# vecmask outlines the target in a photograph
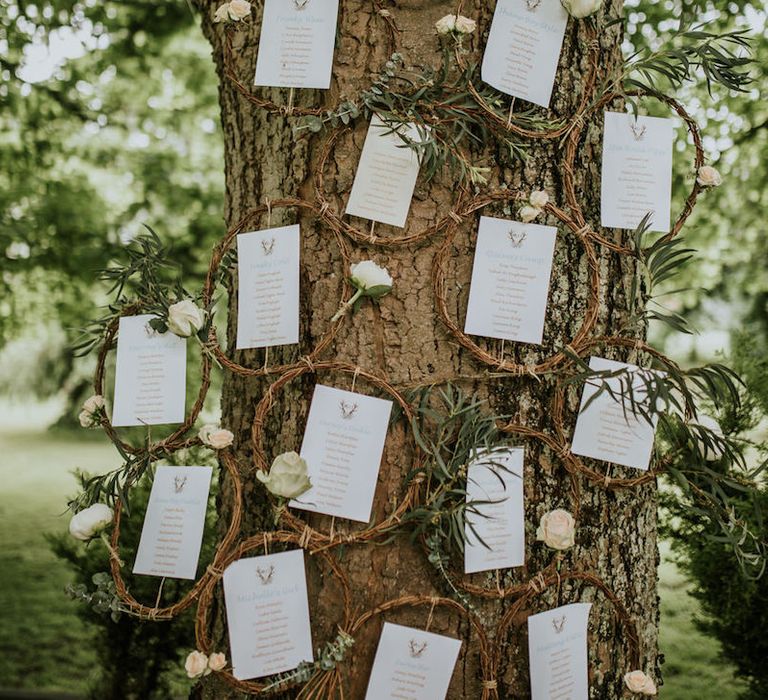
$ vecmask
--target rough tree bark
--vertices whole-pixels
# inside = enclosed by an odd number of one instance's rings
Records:
[[[440,233],[422,245],[381,250],[350,243],[352,259],[372,258],[388,267],[396,281],[393,293],[349,318],[325,356],[383,373],[398,387],[485,371],[453,341],[435,314],[430,272]],[[231,225],[264,199],[296,196],[313,200],[311,178],[327,133],[297,140],[292,130],[295,120],[261,111],[242,98],[222,74],[223,29],[211,22],[215,2],[200,1],[204,26],[219,74],[226,177],[225,221]],[[636,621],[645,668],[657,672],[658,599],[656,592],[656,486],[612,492],[582,482],[578,541],[566,565],[594,572],[614,590]],[[328,230],[311,217],[280,209],[272,214],[272,226],[301,221],[301,346],[270,351],[270,362],[295,361],[310,350],[327,329],[341,297],[342,256]],[[387,546],[356,545],[344,548],[343,559],[358,612],[407,593],[444,594],[420,547],[404,537]],[[368,0],[342,0],[331,91],[297,91],[297,105],[333,105],[342,97],[354,97],[379,72],[390,51],[382,19]],[[519,361],[533,362],[564,346],[584,319],[587,267],[581,245],[559,228],[543,348],[520,346],[514,350]],[[611,607],[593,588],[564,582],[558,596],[552,589],[534,601],[528,614],[565,602],[594,601],[590,630],[590,681],[592,698],[619,698],[628,662]],[[527,568],[503,572],[503,582],[523,582],[549,563],[552,556],[534,543],[536,523],[544,511],[569,505],[570,484],[556,456],[532,442],[527,447],[525,472]],[[399,49],[409,65],[438,65],[440,48],[433,28],[436,20],[456,8],[450,0],[399,0],[385,3],[399,27]],[[492,411],[547,430],[554,381],[513,377],[468,383],[465,387],[489,398]],[[561,140],[530,142],[528,159],[499,169],[493,161],[494,182],[525,190],[544,189],[563,207]],[[223,385],[223,424],[234,431],[241,465],[252,464],[250,433],[255,403],[265,394],[266,382],[227,374]],[[270,454],[299,447],[315,377],[307,376],[290,384],[277,398],[268,432]],[[569,21],[552,102],[554,115],[572,114],[587,70],[585,25]],[[598,334],[611,334],[626,317],[626,291],[634,270],[628,261],[600,250],[601,283]],[[599,223],[599,173],[602,115],[595,115],[587,128],[577,165],[577,186],[588,221]],[[475,639],[456,617],[436,610],[431,630],[462,637],[465,642],[448,698],[480,698]],[[352,138],[341,139],[330,160],[327,177],[329,199],[343,212],[368,124],[359,118]],[[515,634],[501,641],[500,698],[529,697],[527,650],[524,625]],[[464,319],[476,221],[464,223],[453,248],[449,273],[450,309],[455,318]],[[407,229],[419,230],[449,210],[455,192],[449,175],[418,184]],[[402,491],[404,432],[396,427],[390,433],[376,493],[374,511],[381,516]],[[333,637],[338,611],[332,582],[320,579],[309,566],[314,645]],[[356,641],[350,663],[345,665],[347,698],[362,699],[379,632],[378,624],[369,624]],[[614,75],[620,63],[620,29],[603,27],[622,13],[621,0],[612,0],[599,16],[600,68],[604,76]],[[272,527],[263,490],[250,467],[243,466],[246,535]],[[262,6],[257,1],[252,19],[236,40],[237,62],[245,82],[253,78]],[[464,2],[462,13],[480,21],[472,47],[480,57],[495,3]],[[489,635],[511,600],[478,604]],[[210,678],[197,692],[208,699],[239,696]],[[428,610],[397,613],[389,619],[423,627]],[[236,352],[236,359],[244,365],[262,366],[263,351]],[[230,303],[228,339],[232,348],[236,324],[236,297]],[[319,379],[349,389],[351,378],[336,374]],[[217,634],[226,650],[223,605],[218,611]],[[287,102],[287,90],[267,91],[276,103]],[[604,349],[601,354],[618,359],[636,359]],[[220,506],[223,522],[231,505],[223,497]],[[569,398],[572,417],[577,396]],[[504,215],[490,207],[483,213]],[[359,391],[374,391],[359,382]],[[475,581],[493,581],[479,574]],[[553,218],[539,223],[558,225]]]

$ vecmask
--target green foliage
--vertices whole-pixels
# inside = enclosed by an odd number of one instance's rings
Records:
[[[109,574],[109,553],[99,538],[85,547],[65,533],[47,537],[57,557],[67,563],[74,575],[74,581],[67,586],[68,593],[78,604],[78,615],[94,629],[96,634],[94,645],[99,658],[100,676],[90,689],[89,698],[124,698],[128,700],[159,700],[174,696],[173,682],[178,683],[183,659],[187,652],[196,647],[190,613],[162,623],[139,620],[129,615],[120,615],[121,606],[114,596],[114,585]],[[152,479],[144,478],[129,492],[133,514],[121,520],[120,555],[125,564],[123,574],[134,597],[151,605],[156,601],[161,580],[155,577],[133,576],[128,573],[136,553]],[[199,568],[211,560],[215,541],[215,503],[211,496]],[[159,600],[161,605],[168,605],[182,597],[191,584],[185,580],[165,579]]]

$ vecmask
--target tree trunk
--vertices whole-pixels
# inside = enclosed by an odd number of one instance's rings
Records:
[[[338,360],[385,377],[398,389],[462,377],[462,387],[490,400],[489,410],[550,433],[555,376],[484,378],[485,368],[455,342],[437,315],[430,272],[444,232],[416,244],[387,248],[346,240],[352,261],[371,258],[388,267],[396,283],[392,294],[348,317],[321,358]],[[578,545],[567,556],[562,567],[590,572],[604,581],[628,610],[637,628],[642,666],[657,675],[658,598],[656,592],[656,485],[613,492],[585,481],[579,484]],[[226,220],[229,227],[267,199],[291,197],[314,200],[313,176],[329,132],[295,138],[296,117],[264,112],[243,98],[224,74],[224,29],[211,23],[215,3],[202,2],[204,32],[210,40],[220,79],[221,115],[225,142]],[[433,23],[456,8],[451,0],[405,0],[395,3],[342,0],[331,90],[295,92],[297,106],[331,106],[366,89],[392,52],[385,23],[376,8],[388,7],[398,28],[397,48],[410,66],[437,65],[441,55]],[[632,669],[623,633],[605,596],[586,582],[566,579],[528,601],[514,621],[520,624],[505,638],[492,640],[499,652],[498,697],[530,697],[525,622],[527,615],[567,602],[592,601],[589,649],[591,698],[610,699],[622,696],[622,675]],[[315,217],[294,208],[273,210],[271,226],[301,223],[301,346],[269,350],[268,364],[295,362],[310,352],[327,332],[343,292],[344,262],[332,232]],[[386,545],[354,544],[332,552],[348,576],[357,614],[404,594],[446,595],[421,547],[405,535]],[[516,361],[532,364],[568,345],[583,321],[587,303],[588,269],[584,246],[551,215],[536,222],[559,227],[543,347],[520,345],[511,350]],[[527,567],[501,572],[500,585],[526,582],[550,563],[552,555],[534,541],[539,516],[556,507],[572,508],[571,483],[557,456],[534,440],[509,440],[526,446],[525,474]],[[254,477],[251,429],[256,405],[270,383],[225,372],[222,425],[234,431],[245,491],[244,537],[274,526],[263,488]],[[494,173],[490,187],[506,186],[524,191],[546,189],[557,206],[564,208],[562,139],[530,140],[527,159],[499,166],[495,149],[485,154]],[[299,448],[312,390],[316,381],[349,389],[354,377],[337,373],[306,374],[276,392],[265,435],[267,455]],[[387,619],[422,628],[461,637],[465,643],[450,686],[448,698],[480,698],[482,676],[478,663],[478,638],[453,611],[420,607],[391,613]],[[551,105],[555,116],[568,117],[577,106],[588,70],[586,22],[569,21]],[[600,273],[599,312],[595,335],[611,335],[627,317],[627,287],[635,270],[628,259],[598,248]],[[576,163],[576,189],[588,221],[598,224],[602,113],[591,115]],[[464,319],[478,213],[462,222],[451,247],[447,268],[448,308],[454,319]],[[334,147],[326,169],[327,198],[339,213],[343,212],[368,124],[363,116],[355,121],[353,137],[342,137]],[[408,437],[401,420],[389,433],[374,504],[374,517],[383,518],[403,492]],[[447,173],[429,183],[418,183],[406,232],[427,228],[453,207],[456,187]],[[333,579],[321,578],[308,563],[313,638],[316,648],[334,636],[340,613]],[[378,620],[363,627],[342,669],[348,698],[363,698],[380,628]],[[600,77],[614,77],[620,65],[620,28],[605,26],[622,13],[621,0],[614,0],[598,15]],[[243,83],[250,85],[255,67],[262,5],[256,2],[252,18],[234,35],[235,64]],[[479,29],[472,40],[473,58],[480,61],[494,4],[474,0],[464,3],[462,14],[478,19]],[[497,623],[514,599],[473,601],[491,640]],[[219,698],[240,696],[210,677],[198,689],[202,697]],[[241,365],[257,368],[265,364],[264,351],[238,351],[231,355]],[[231,297],[227,344],[234,348],[237,299]],[[287,104],[289,91],[255,88],[279,104]],[[220,648],[227,649],[222,605],[215,622]],[[633,361],[634,355],[599,347],[594,354]],[[515,213],[492,204],[481,213],[515,219]],[[567,431],[572,429],[578,395],[569,393]],[[494,575],[473,575],[476,584],[495,587]],[[311,516],[308,522],[327,531],[330,518]],[[377,395],[376,388],[358,378],[356,390]],[[224,496],[219,506],[225,523],[231,505]],[[267,214],[247,230],[268,227]],[[400,235],[399,231],[381,226],[381,235]],[[483,346],[498,353],[497,340]],[[337,522],[338,531],[354,526]]]

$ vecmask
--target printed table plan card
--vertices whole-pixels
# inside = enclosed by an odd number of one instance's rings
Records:
[[[420,166],[417,153],[404,142],[402,138],[381,120],[378,116],[374,115],[370,123],[346,209],[347,214],[403,228],[407,219]],[[403,135],[414,143],[422,140],[414,124],[404,128]]]
[[[465,574],[521,566],[525,563],[525,534],[523,480],[524,448],[505,448],[482,454],[469,464],[467,476],[466,501],[494,501],[476,507],[480,514],[466,512],[465,532],[466,540],[464,553]]]
[[[494,338],[536,344],[542,342],[554,250],[557,232],[557,228],[488,217],[481,217],[479,226],[464,333]]]
[[[183,579],[195,579],[205,523],[212,471],[212,467],[159,466],[156,471],[149,499],[134,567],[132,573]]]
[[[628,387],[626,377],[617,376],[603,379],[588,379],[583,390],[580,411],[577,419],[571,451],[575,454],[642,470],[648,470],[653,447],[657,415],[653,415],[653,422],[649,423],[643,416],[634,413],[628,398],[623,401],[620,392]],[[633,365],[591,356],[589,365],[591,370],[613,372],[626,369],[632,372],[632,383],[635,400],[641,399],[646,389],[643,375],[649,372]],[[602,382],[606,383],[616,396],[604,391],[584,409],[591,397],[599,391]]]
[[[131,426],[182,423],[185,417],[186,366],[186,339],[169,332],[161,334],[150,327],[149,323],[155,316],[149,315],[120,317],[118,333],[114,402],[112,421],[113,426]]]
[[[444,700],[461,647],[461,640],[386,622],[383,627],[368,685],[365,700]]]
[[[327,89],[330,85],[338,14],[338,0],[265,0],[254,84],[258,86]]]
[[[568,605],[530,616],[528,622],[529,657],[532,700],[589,700],[587,635],[588,623],[591,604],[578,603]]]
[[[482,65],[482,79],[497,90],[544,107],[549,105],[568,17],[567,13],[558,0],[498,0],[494,14]]]
[[[367,523],[370,519],[374,495],[392,407],[391,401],[350,392],[322,385],[316,385],[312,400],[300,454],[307,464],[312,487],[297,500],[289,501],[291,507]]]
[[[240,234],[237,238],[239,283],[238,288],[238,312],[237,349],[269,347],[299,343],[299,280],[300,234],[299,224],[267,230]]]
[[[671,204],[672,160],[674,132],[672,119],[640,116],[636,119],[628,113],[605,112],[605,123],[602,164],[601,207],[601,224],[605,227],[635,230],[646,215],[651,213],[650,231],[668,232],[670,228]]]
[[[313,662],[312,641],[303,549],[241,559],[226,568],[223,579],[228,629],[234,677],[239,680],[258,678],[294,669],[303,661]]]

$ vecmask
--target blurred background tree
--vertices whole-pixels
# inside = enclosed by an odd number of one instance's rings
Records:
[[[97,316],[106,296],[95,275],[148,223],[171,245],[191,287],[201,279],[210,246],[222,233],[224,183],[216,82],[209,50],[190,6],[182,0],[89,0],[85,2],[0,0],[0,395],[62,399],[56,410],[69,421],[90,379],[90,360],[76,360],[69,349],[85,319]],[[626,53],[670,43],[682,11],[712,31],[746,29],[753,43],[755,81],[747,95],[716,90],[710,95],[701,81],[685,87],[678,96],[701,125],[709,161],[723,173],[724,185],[706,194],[706,203],[696,209],[685,229],[686,242],[699,253],[674,284],[687,290],[669,298],[669,308],[691,320],[702,333],[692,336],[670,335],[658,327],[650,332],[680,362],[709,359],[721,351],[732,356],[749,384],[748,410],[736,415],[720,414],[730,432],[764,440],[768,395],[768,244],[763,221],[768,195],[768,80],[766,0],[626,0]],[[747,583],[723,546],[714,540],[693,548],[689,535],[703,525],[669,509],[668,529],[706,615],[699,625],[718,638],[731,661],[752,686],[746,697],[766,697],[763,627],[768,576]],[[683,127],[677,129],[673,206],[682,204],[691,172],[691,146]],[[59,544],[58,553],[77,566],[77,580],[89,581],[93,566]],[[9,526],[7,502],[0,502],[2,545],[22,546]],[[0,663],[0,686],[23,681],[28,671],[20,661],[11,671]],[[695,697],[694,679],[685,679],[691,694],[675,694],[665,685],[664,697]],[[29,561],[20,556],[19,570],[29,577]],[[15,648],[3,641],[0,648],[12,660]],[[766,522],[753,524],[768,539]],[[9,459],[8,474],[22,462]],[[765,456],[756,451],[752,458],[757,464]],[[8,574],[8,587],[19,582]],[[100,622],[108,635],[110,622]]]

